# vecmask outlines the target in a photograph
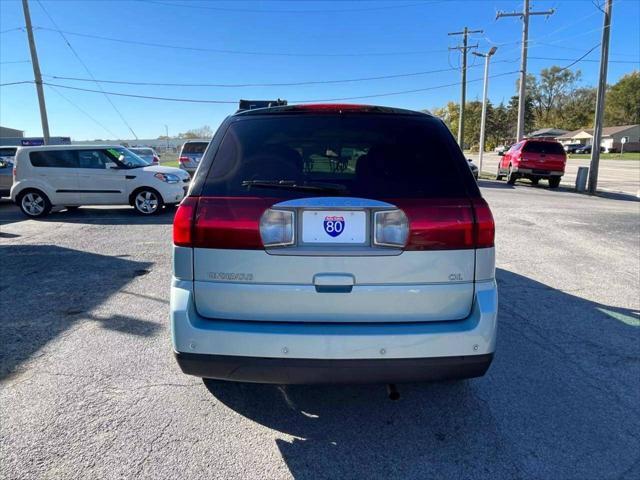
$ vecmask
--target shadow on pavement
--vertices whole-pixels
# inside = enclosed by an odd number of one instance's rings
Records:
[[[81,207],[74,210],[58,209],[53,211],[45,217],[33,221],[46,222],[56,222],[81,224],[114,225],[124,224],[131,225],[147,225],[172,224],[176,208],[171,206],[164,208],[158,215],[148,216],[139,215],[132,207],[113,206],[115,207]],[[0,209],[0,226],[23,221],[32,220],[23,215],[17,206],[10,204],[1,204]]]
[[[401,400],[388,401],[384,385],[344,386],[277,386],[206,381],[207,387],[216,399],[251,420],[294,437],[277,440],[278,448],[295,479],[342,478],[628,478],[639,478],[640,420],[637,406],[640,390],[639,312],[597,304],[511,272],[499,270],[497,274],[501,296],[499,336],[496,359],[485,377],[467,381],[400,385]]]
[[[104,318],[93,315],[90,311],[104,302],[142,272],[150,267],[150,263],[134,261],[48,245],[0,246],[0,346],[0,380],[11,375],[21,363],[28,359],[43,346],[81,320],[99,322],[102,327],[133,335],[152,336],[159,327],[154,323],[122,315],[115,315]]]

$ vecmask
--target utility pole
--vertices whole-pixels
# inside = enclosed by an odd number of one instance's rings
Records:
[[[604,26],[602,31],[600,67],[595,116],[594,135],[591,154],[588,189],[589,194],[593,195],[596,193],[600,154],[600,149],[603,127],[603,119],[605,100],[607,74],[610,32],[610,27],[612,11],[612,0],[606,0],[604,15]]]
[[[467,51],[473,48],[477,48],[478,45],[468,46],[468,34],[473,33],[483,33],[483,30],[470,30],[465,26],[463,32],[452,32],[448,33],[449,36],[458,35],[463,35],[463,46],[450,47],[449,50],[460,50],[462,53],[462,70],[461,93],[460,113],[459,117],[458,136],[458,142],[461,149],[464,149],[464,112],[466,101],[466,81],[467,59]]]
[[[164,127],[165,125],[166,141],[166,150],[168,153],[169,149],[169,140],[168,129],[168,125],[165,124]]]
[[[519,91],[518,115],[517,132],[517,141],[520,141],[524,136],[525,105],[526,93],[527,56],[528,46],[528,35],[529,17],[535,15],[544,15],[548,17],[556,11],[553,8],[545,11],[539,11],[535,12],[530,10],[529,4],[529,0],[524,0],[524,7],[522,12],[510,12],[512,13],[497,12],[496,16],[496,20],[502,17],[520,17],[523,22],[522,45]]]
[[[482,172],[483,155],[485,143],[485,137],[486,115],[487,105],[488,83],[489,65],[490,57],[495,54],[497,47],[493,46],[487,53],[472,52],[475,56],[484,57],[485,61],[483,93],[483,100],[481,118],[480,138],[479,153],[479,162],[478,173],[481,174]]]
[[[34,73],[34,77],[38,98],[42,127],[44,143],[45,145],[50,143],[50,135],[47,114],[41,75],[37,54],[35,42],[29,9],[28,0],[22,0],[25,22],[28,38],[32,64]]]

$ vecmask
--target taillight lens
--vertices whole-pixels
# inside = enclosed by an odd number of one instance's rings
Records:
[[[436,250],[474,249],[474,221],[472,208],[468,199],[403,199],[401,200],[389,200],[405,213],[409,221],[409,237],[405,250],[413,251]]]
[[[227,198],[223,197],[200,197],[195,220],[193,244],[194,248],[247,249],[264,249],[260,231],[260,220],[264,212],[278,200],[268,198],[246,197]]]
[[[182,156],[178,158],[179,163],[189,163],[190,161],[190,159],[188,157]]]
[[[486,248],[494,246],[495,236],[495,223],[490,209],[484,198],[477,198],[472,201],[475,217],[475,248]]]
[[[198,197],[186,197],[179,206],[174,217],[173,232],[173,241],[176,246],[191,247],[193,246],[193,240],[194,220],[198,203]]]
[[[408,219],[402,210],[395,210],[379,211],[374,213],[374,244],[378,246],[405,247],[409,234]]]
[[[292,245],[294,242],[294,224],[294,212],[285,210],[268,209],[262,215],[260,221],[260,236],[265,247],[272,247]]]
[[[154,155],[152,163],[157,165],[158,163],[159,165],[159,159],[156,155],[155,157]]]

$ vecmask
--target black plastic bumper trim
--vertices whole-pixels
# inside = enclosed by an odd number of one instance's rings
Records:
[[[184,373],[199,377],[244,382],[283,384],[325,384],[348,383],[398,383],[460,379],[483,376],[492,362],[493,354],[426,358],[394,359],[306,359],[249,357],[199,354],[174,352],[178,363]]]

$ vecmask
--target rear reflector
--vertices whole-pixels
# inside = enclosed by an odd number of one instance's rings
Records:
[[[189,158],[185,156],[182,156],[178,158],[179,163],[189,163],[190,161],[190,159]]]

